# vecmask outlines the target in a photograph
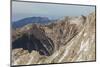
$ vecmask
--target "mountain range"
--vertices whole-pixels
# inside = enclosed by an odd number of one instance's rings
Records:
[[[88,61],[95,61],[96,59],[96,50],[95,52],[96,42],[95,38],[96,30],[95,28],[96,24],[96,19],[95,12],[93,12],[86,16],[70,17],[66,17],[59,19],[58,20],[51,23],[49,23],[45,25],[35,24],[33,23],[24,25],[24,26],[13,30],[12,33],[12,45],[14,48],[12,50],[12,65],[22,65],[39,64],[57,63],[69,62],[73,62]],[[29,49],[24,49],[27,47]],[[17,47],[16,49],[16,45],[18,45]]]
[[[29,18],[25,18],[17,21],[12,22],[12,27],[15,28],[19,28],[24,26],[25,25],[32,23],[38,23],[42,24],[51,22],[51,20],[47,17],[27,17]]]

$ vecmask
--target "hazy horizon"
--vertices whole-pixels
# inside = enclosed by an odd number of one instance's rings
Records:
[[[86,6],[72,5],[68,5],[56,4],[52,4],[40,3],[36,3],[32,2],[34,3],[24,2],[19,2],[13,1],[12,4],[12,21],[16,21],[24,18],[31,17],[48,17],[50,19],[56,19],[66,16],[74,16],[87,15],[92,12],[95,11],[95,6]]]

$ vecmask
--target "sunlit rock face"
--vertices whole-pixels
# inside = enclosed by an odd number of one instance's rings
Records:
[[[25,25],[24,27],[13,30],[12,35],[12,65],[22,65],[37,64],[54,63],[72,62],[87,61],[95,61],[96,56],[94,55],[96,54],[95,47],[96,47],[95,40],[95,32],[96,34],[95,27],[95,21],[96,17],[95,16],[95,11],[87,16],[71,17],[65,17],[56,21],[53,22],[45,25],[31,24]]]

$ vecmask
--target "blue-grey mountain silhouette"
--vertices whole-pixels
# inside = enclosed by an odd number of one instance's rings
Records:
[[[42,24],[47,23],[51,21],[48,17],[27,17],[29,18],[25,18],[14,22],[12,22],[12,27],[15,28],[19,28],[25,25],[32,23],[38,23]]]

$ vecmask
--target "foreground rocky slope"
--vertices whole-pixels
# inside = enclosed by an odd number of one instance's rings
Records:
[[[12,42],[14,42],[19,39],[17,38],[22,38],[23,34],[27,34],[28,37],[33,37],[29,34],[35,35],[36,39],[40,39],[39,40],[42,44],[40,45],[44,46],[47,45],[47,46],[40,50],[35,50],[35,49],[30,52],[29,51],[28,49],[19,48],[13,49],[12,50],[12,65],[22,65],[37,64],[54,63],[70,62],[87,61],[92,61],[96,60],[95,51],[95,46],[96,48],[95,41],[95,32],[96,34],[95,27],[95,21],[96,17],[95,16],[95,12],[94,12],[92,13],[85,17],[86,16],[72,17],[65,17],[54,22],[49,24],[44,25],[34,24],[29,24],[23,27],[12,31]],[[34,33],[33,30],[35,30],[35,27],[37,29]],[[48,55],[46,54],[50,52],[52,52]],[[36,32],[40,31],[39,34]],[[15,44],[12,44],[12,48],[13,46]],[[39,53],[42,52],[43,52],[43,54]],[[41,40],[45,40],[45,42],[43,41]],[[34,43],[34,41],[32,38],[31,41],[32,39]],[[46,49],[47,47],[47,50],[43,50]],[[22,45],[24,45],[23,42]],[[36,33],[38,34],[33,34]],[[39,45],[38,43],[37,45]],[[44,39],[41,39],[42,38]]]

